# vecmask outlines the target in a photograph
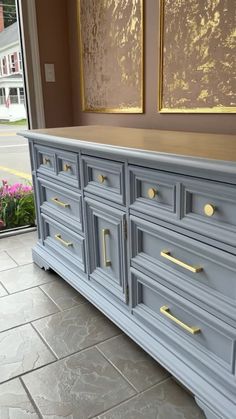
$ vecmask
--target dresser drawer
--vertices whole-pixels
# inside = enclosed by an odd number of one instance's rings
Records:
[[[70,269],[76,271],[81,271],[85,272],[85,259],[84,238],[65,227],[58,222],[52,219],[46,215],[42,213],[43,227],[43,245],[54,254]]]
[[[133,292],[132,313],[143,325],[147,329],[160,341],[160,339],[186,362],[192,362],[195,368],[201,368],[205,374],[207,369],[211,370],[214,375],[218,375],[219,379],[231,383],[232,387],[236,390],[235,370],[235,363],[234,359],[235,353],[236,329],[226,324],[172,291],[133,269],[132,270],[132,286]]]
[[[185,226],[200,233],[217,240],[234,246],[236,245],[236,219],[235,215],[236,211],[236,187],[231,185],[212,182],[193,180],[192,181],[184,180],[182,186],[182,194],[181,198],[182,202],[182,221]]]
[[[209,246],[170,230],[135,217],[131,217],[132,245],[132,257],[131,264],[154,278],[158,278],[162,283],[176,288],[184,294],[188,293],[192,299],[203,305],[208,310],[212,310],[224,319],[231,318],[235,323],[236,319],[236,258],[235,256]]]
[[[71,153],[57,150],[56,154],[57,164],[57,173],[58,179],[59,179],[65,183],[71,184],[72,185],[79,186],[79,174],[78,159],[78,155],[75,153]]]
[[[35,147],[36,159],[36,169],[40,172],[47,174],[53,173],[56,174],[56,157],[55,150],[48,147],[40,146],[36,145]]]
[[[131,208],[147,214],[151,216],[158,217],[176,218],[177,214],[177,185],[181,182],[179,178],[156,170],[140,168],[135,166],[129,166],[130,190],[130,200]]]
[[[79,232],[83,231],[82,202],[82,198],[80,194],[68,190],[68,188],[63,187],[56,185],[51,182],[41,178],[37,178],[37,182],[38,180],[40,199],[40,204],[42,211],[52,217],[57,219],[66,225],[74,230]]]
[[[62,150],[52,148],[39,145],[35,145],[36,161],[36,168],[38,173],[40,173],[55,177],[63,183],[68,184],[72,186],[79,187],[79,170],[78,157],[77,153],[70,152],[66,152]]]
[[[84,180],[85,190],[94,194],[101,197],[120,204],[125,205],[125,197],[124,174],[124,164],[99,158],[84,156],[83,160]]]

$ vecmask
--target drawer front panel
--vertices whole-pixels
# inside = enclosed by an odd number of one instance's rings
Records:
[[[178,347],[181,351],[182,356],[190,359],[196,358],[210,368],[216,373],[220,374],[224,371],[234,375],[234,347],[236,339],[236,330],[193,304],[167,288],[155,282],[146,276],[132,269],[133,307],[133,315],[135,316],[149,328],[152,332],[158,336],[161,330],[167,336],[169,340],[173,340],[173,350]],[[234,385],[236,384],[234,377]]]
[[[176,218],[177,214],[177,193],[176,191],[178,183],[178,178],[155,170],[138,168],[134,166],[129,166],[130,186],[130,203],[132,208],[152,216],[168,217]]]
[[[132,263],[141,267],[143,271],[155,277],[157,271],[163,278],[164,283],[170,283],[171,285],[180,289],[185,293],[189,293],[195,300],[198,299],[208,306],[225,316],[230,316],[236,320],[236,257],[227,253],[203,244],[167,229],[142,220],[136,217],[131,217],[132,239]]]
[[[85,207],[87,222],[88,241],[90,248],[89,257],[90,261],[89,266],[90,278],[122,301],[126,301],[126,276],[125,247],[124,226],[125,214],[121,211],[114,209],[90,199],[85,198]]]
[[[187,227],[215,239],[235,246],[236,242],[236,219],[235,215],[236,201],[236,188],[229,185],[217,184],[213,182],[207,182],[193,181],[189,182],[183,182],[182,191],[182,198],[183,208],[182,221],[185,225]]]
[[[71,153],[58,151],[56,154],[57,160],[58,178],[62,180],[64,182],[72,185],[79,186],[79,172],[78,161],[78,157],[75,153]]]
[[[44,226],[44,238],[43,243],[45,247],[49,249],[57,255],[67,265],[69,269],[72,269],[76,271],[81,270],[85,273],[85,259],[84,238],[77,234],[72,232],[67,228],[62,226],[61,224],[42,213],[42,217]]]
[[[70,226],[73,230],[78,231],[83,231],[82,210],[82,199],[81,195],[73,192],[65,188],[57,186],[43,179],[39,178],[38,179],[40,195],[40,202],[42,210],[49,215],[58,219],[63,223]]]
[[[64,183],[78,188],[80,185],[79,178],[80,180],[79,171],[79,157],[77,153],[69,152],[65,152],[61,150],[43,146],[39,145],[35,145],[36,160],[36,164],[37,172],[51,176],[50,175]]]
[[[44,173],[48,174],[52,173],[56,174],[56,159],[55,150],[52,149],[48,147],[40,146],[35,146],[36,158],[36,163],[38,171]]]
[[[83,158],[84,178],[85,190],[94,194],[123,205],[125,202],[124,172],[124,164],[116,162],[103,159],[84,156]]]

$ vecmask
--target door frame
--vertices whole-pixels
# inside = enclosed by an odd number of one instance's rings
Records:
[[[44,128],[45,124],[44,101],[43,97],[42,80],[40,57],[38,35],[36,7],[36,0],[16,0],[16,5],[22,55],[23,72],[26,98],[29,129]]]

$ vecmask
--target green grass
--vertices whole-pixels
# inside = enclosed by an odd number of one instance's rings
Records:
[[[0,124],[7,125],[18,126],[22,126],[27,125],[27,120],[25,119],[20,120],[11,122],[2,120],[0,120]]]

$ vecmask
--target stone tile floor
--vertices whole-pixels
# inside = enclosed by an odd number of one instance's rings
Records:
[[[77,292],[52,272],[44,272],[32,263],[31,248],[36,240],[36,233],[29,233],[0,240],[0,395],[0,419],[85,419],[89,418],[106,419],[201,419],[205,417],[189,393],[177,384],[164,369],[144,352]]]

